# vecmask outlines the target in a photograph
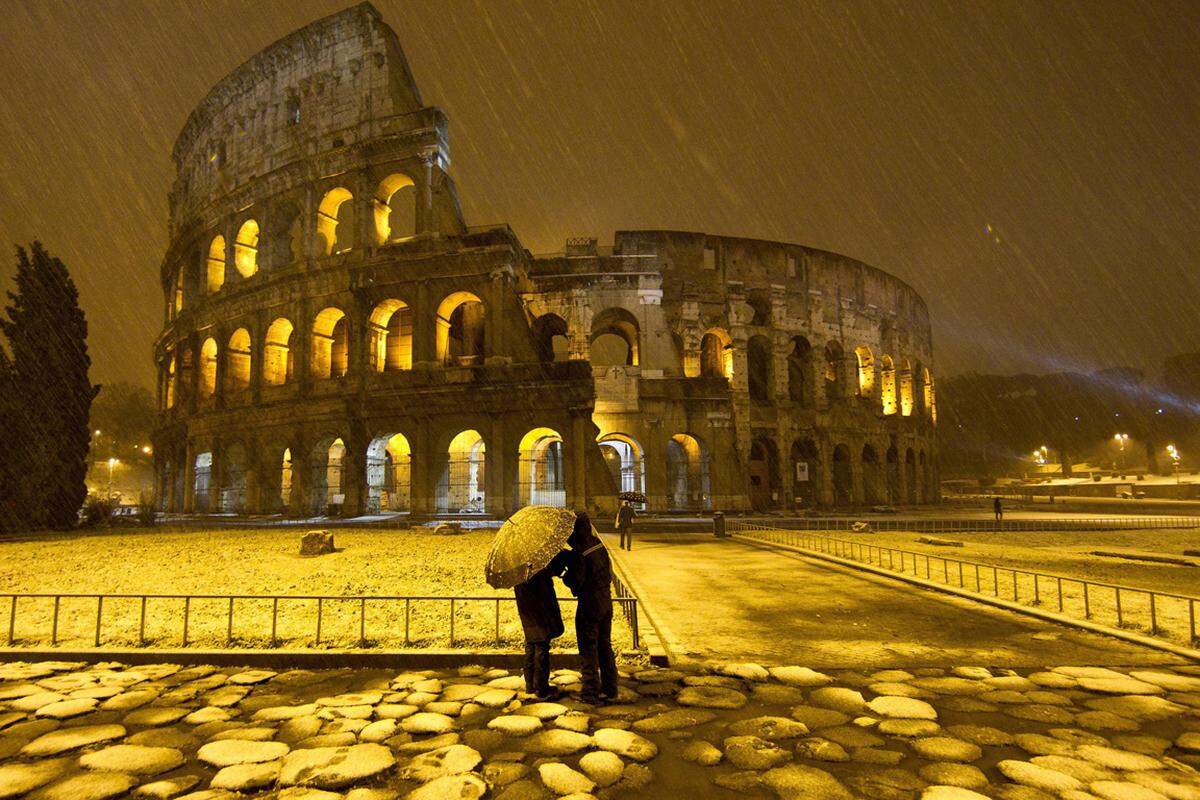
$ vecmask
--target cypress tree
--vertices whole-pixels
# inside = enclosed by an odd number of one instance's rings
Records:
[[[78,293],[65,265],[47,252],[40,242],[34,242],[29,251],[17,247],[16,291],[9,293],[10,304],[5,308],[7,319],[0,319],[0,329],[7,338],[12,355],[8,370],[15,397],[16,436],[29,486],[22,514],[26,527],[72,528],[87,492],[85,482],[90,436],[88,421],[90,405],[98,389],[88,380],[87,322],[78,302]]]

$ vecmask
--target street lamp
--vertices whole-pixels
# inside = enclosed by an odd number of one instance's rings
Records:
[[[1168,454],[1172,461],[1173,471],[1177,483],[1180,483],[1179,472],[1179,467],[1181,459],[1181,456],[1178,450],[1174,444],[1169,444],[1166,449]]]
[[[108,497],[111,498],[112,494],[113,470],[115,466],[119,463],[119,459],[112,457],[108,458]]]
[[[1129,436],[1123,433],[1118,433],[1114,435],[1114,440],[1118,443],[1119,448],[1120,470],[1124,478],[1125,464],[1125,449]]]

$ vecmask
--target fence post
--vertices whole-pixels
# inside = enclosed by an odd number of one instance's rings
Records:
[[[411,598],[405,598],[405,645],[408,646],[411,644],[410,633],[410,618]]]
[[[1156,593],[1149,591],[1150,599],[1151,625],[1151,635],[1157,635],[1158,631],[1157,624],[1156,601]]]
[[[184,601],[184,616],[183,625],[182,646],[187,648],[188,642],[188,630],[190,606],[190,596],[185,596]]]
[[[227,647],[231,646],[232,642],[233,613],[234,609],[234,597],[230,595],[228,604],[227,625]]]
[[[277,621],[278,603],[279,599],[277,595],[272,598],[272,616],[271,637],[272,647],[277,646],[278,642],[277,633]]]
[[[360,647],[365,649],[367,642],[365,632],[365,616],[366,598],[363,596],[360,600]]]
[[[315,644],[320,645],[323,610],[323,600],[322,596],[317,598],[318,603],[317,610],[316,631]]]
[[[501,643],[500,626],[500,598],[497,597],[495,601],[495,642],[498,647]]]
[[[94,640],[94,646],[99,648],[100,644],[101,634],[100,635],[103,603],[104,598],[103,595],[97,595],[97,605],[96,622]]]
[[[1123,626],[1123,619],[1121,597],[1121,591],[1119,585],[1115,589],[1117,618],[1119,627]]]
[[[450,597],[450,645],[452,649],[455,645],[455,599]]]
[[[52,646],[57,645],[57,637],[60,601],[60,596],[56,595],[54,599],[52,626]]]
[[[10,608],[10,614],[8,632],[8,643],[10,646],[14,643],[15,629],[15,617],[17,601],[17,597],[15,594],[11,597]]]
[[[139,646],[145,646],[145,620],[146,612],[147,598],[144,594],[141,598],[140,607],[139,630]]]

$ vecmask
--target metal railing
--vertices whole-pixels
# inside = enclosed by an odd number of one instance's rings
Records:
[[[488,635],[480,637],[481,614],[468,615],[472,629],[469,641],[478,644],[488,640],[498,647],[509,641],[521,641],[513,596],[250,595],[97,593],[0,593],[0,619],[6,627],[8,647],[45,643],[58,647],[62,638],[64,605],[85,606],[91,634],[83,639],[98,648],[106,644],[187,647],[198,643],[195,631],[200,624],[205,644],[229,647],[263,645],[275,648],[285,644],[315,647],[349,645],[364,648],[402,642],[406,648],[447,640],[452,649],[468,639],[460,634],[461,618],[470,603],[492,608]],[[641,648],[638,627],[638,600],[616,579],[614,602],[629,626],[633,648]],[[446,615],[440,623],[424,617],[419,627],[435,631],[431,637],[414,631],[413,608],[421,604],[445,604]],[[18,620],[23,611],[36,633],[22,632]],[[71,627],[77,629],[83,609],[72,607]],[[575,597],[559,597],[560,603],[575,604]],[[338,633],[329,636],[330,623],[338,626]],[[270,635],[265,635],[268,606]],[[513,611],[502,616],[501,605]],[[403,639],[397,634],[402,619]],[[292,629],[281,633],[282,624]]]
[[[733,519],[727,522],[729,533],[750,539],[833,556],[955,587],[962,590],[1038,607],[1049,607],[1060,613],[1127,629],[1140,629],[1156,637],[1182,642],[1189,647],[1200,646],[1200,631],[1197,627],[1197,597],[1020,568],[1000,566],[923,552],[821,535],[812,532],[774,527],[766,524]]]
[[[777,521],[773,526],[782,529],[813,531],[855,531],[855,525],[867,523],[873,531],[906,531],[926,533],[985,531],[1068,531],[1075,530],[1094,531],[1148,529],[1200,529],[1200,517],[1184,516],[1118,516],[1102,518],[1063,518],[1005,519],[998,521],[989,518],[971,519],[939,518],[894,518],[872,516],[868,517],[835,517],[791,518]]]

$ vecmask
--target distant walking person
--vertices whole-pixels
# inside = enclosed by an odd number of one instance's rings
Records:
[[[603,544],[593,531],[589,517],[585,512],[577,512],[575,527],[568,541],[571,548],[566,572],[562,578],[578,599],[575,625],[579,651],[582,689],[580,699],[584,702],[593,705],[616,698],[618,690],[618,675],[611,641],[612,609],[611,585],[612,577],[610,557]]]
[[[543,699],[556,699],[559,694],[549,685],[550,669],[550,642],[564,633],[564,626],[553,582],[553,576],[560,574],[565,566],[567,553],[563,551],[549,565],[514,587],[517,608],[525,639],[525,651],[524,674],[526,691]]]
[[[993,505],[994,514],[996,522],[1002,522],[1003,518],[1003,508],[1001,498],[998,496],[994,498]]]
[[[615,522],[615,526],[618,530],[620,535],[619,544],[620,549],[632,551],[632,524],[636,518],[636,514],[631,503],[627,501],[623,501],[617,513]]]

